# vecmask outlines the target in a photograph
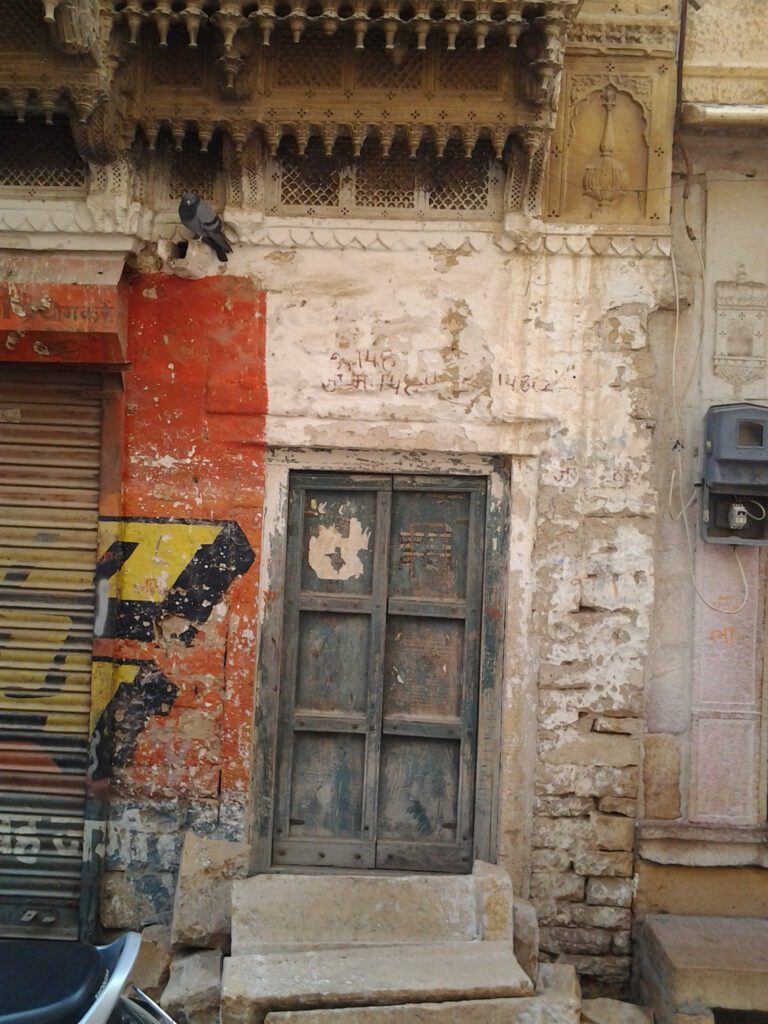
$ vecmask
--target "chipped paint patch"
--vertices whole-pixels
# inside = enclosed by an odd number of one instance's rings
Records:
[[[349,532],[346,537],[335,527],[320,526],[316,535],[311,537],[309,542],[308,563],[319,579],[344,581],[361,578],[365,570],[360,556],[369,549],[370,539],[370,531],[364,528],[357,518],[349,518]]]

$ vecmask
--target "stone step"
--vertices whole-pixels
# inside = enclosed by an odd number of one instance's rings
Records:
[[[402,1004],[398,1005],[334,1009],[277,1011],[267,1015],[265,1024],[580,1024],[580,990],[575,970],[571,965],[545,964],[540,967],[540,976],[535,995],[508,999],[494,999]]]
[[[334,1008],[504,998],[532,995],[533,985],[516,960],[511,942],[457,942],[412,944],[399,947],[357,948],[232,956],[225,960],[222,989],[222,1024],[262,1024],[268,1012],[276,1010]]]
[[[671,1024],[678,1014],[694,1014],[713,1008],[747,1011],[765,1010],[768,1005],[768,920],[756,918],[691,917],[675,915],[652,915],[645,918],[638,942],[635,968],[639,998],[653,1007],[659,1024]]]
[[[232,900],[232,955],[368,945],[372,946],[485,939],[513,939],[513,895],[510,877],[497,866],[478,863],[472,875],[447,875],[391,877],[342,875],[259,875],[234,882]]]

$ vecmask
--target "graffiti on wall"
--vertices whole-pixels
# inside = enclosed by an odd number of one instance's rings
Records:
[[[168,715],[180,688],[163,673],[155,661],[147,658],[91,658],[88,636],[92,614],[86,606],[90,575],[82,572],[83,611],[25,613],[22,607],[10,622],[0,621],[0,729],[11,728],[16,738],[27,737],[29,770],[72,772],[81,758],[77,733],[84,737],[90,725],[89,780],[106,779],[108,771],[106,751],[107,721],[115,721],[119,739],[111,762],[121,768],[131,761],[140,735],[152,717]],[[255,555],[237,522],[189,522],[167,519],[110,519],[105,521],[96,575],[95,636],[102,638],[151,642],[172,637],[188,648],[234,580],[250,569]],[[19,649],[26,648],[24,669],[18,668]],[[34,589],[36,581],[29,572],[22,582]],[[35,628],[41,635],[37,649],[28,650],[35,643]],[[90,693],[84,691],[84,682],[90,672]],[[174,626],[169,632],[162,629],[166,620]],[[78,723],[88,715],[90,703],[90,722]],[[4,579],[14,570],[3,569]],[[45,733],[46,741],[33,739]]]
[[[200,630],[225,595],[233,581],[249,570],[255,555],[239,523],[137,518],[103,518],[101,551],[96,572],[97,605],[95,631],[98,637],[141,643],[174,640],[191,648]],[[94,662],[89,780],[93,785],[108,778],[110,769],[130,765],[140,736],[151,718],[168,716],[180,689],[152,659],[123,657],[114,663],[108,659]]]
[[[158,639],[163,620],[178,618],[184,625],[174,636],[188,645],[192,644],[200,626],[204,624],[233,581],[247,571],[254,561],[254,554],[240,526],[232,521],[214,523],[132,518],[101,521],[114,523],[119,534],[101,554],[96,572],[98,603],[96,632],[99,636],[148,641]]]

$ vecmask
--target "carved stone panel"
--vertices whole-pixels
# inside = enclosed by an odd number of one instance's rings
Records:
[[[546,215],[552,220],[587,224],[662,227],[668,223],[670,198],[671,135],[674,106],[674,73],[667,63],[618,56],[610,60],[593,57],[578,58],[566,65],[558,122],[553,139],[550,161]]]
[[[714,373],[733,385],[736,396],[740,395],[742,388],[752,382],[764,380],[766,369],[766,320],[768,316],[768,285],[746,280],[746,272],[741,268],[734,281],[718,281],[715,285],[715,302],[716,308],[714,366]]]

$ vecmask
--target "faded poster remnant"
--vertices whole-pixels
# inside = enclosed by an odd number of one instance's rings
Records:
[[[361,578],[364,572],[364,566],[360,557],[362,553],[369,550],[370,530],[363,528],[359,520],[352,517],[349,521],[349,533],[345,537],[336,526],[320,526],[316,535],[309,538],[308,561],[318,579],[343,581]]]

